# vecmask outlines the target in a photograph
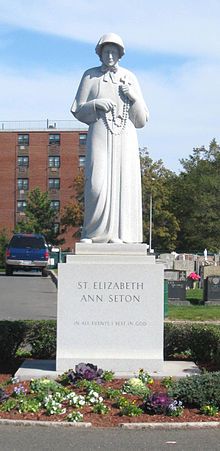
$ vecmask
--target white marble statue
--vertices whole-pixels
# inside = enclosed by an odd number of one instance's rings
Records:
[[[71,109],[74,116],[80,121],[89,125],[87,140],[87,147],[85,171],[85,206],[84,223],[81,241],[87,243],[135,243],[142,242],[142,210],[140,165],[138,144],[135,128],[143,128],[148,118],[148,111],[144,101],[135,75],[126,69],[119,67],[118,62],[124,54],[124,46],[121,38],[112,32],[103,36],[99,41],[96,47],[96,51],[103,65],[86,70],[83,76]]]

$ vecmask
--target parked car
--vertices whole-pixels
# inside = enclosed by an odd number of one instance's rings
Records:
[[[41,270],[43,278],[47,276],[47,270],[49,254],[48,247],[45,240],[44,236],[40,234],[29,234],[17,233],[19,234],[14,234],[9,244],[6,249],[5,267],[6,275],[8,276],[12,275],[14,270],[24,270],[28,271],[35,270]]]

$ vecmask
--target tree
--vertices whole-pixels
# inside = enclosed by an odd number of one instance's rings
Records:
[[[5,253],[7,245],[9,241],[9,238],[7,230],[4,228],[0,230],[0,267],[4,267],[5,265]]]
[[[74,180],[72,185],[73,189],[73,195],[71,196],[74,200],[66,205],[65,206],[62,212],[61,218],[62,232],[66,232],[70,228],[77,227],[77,228],[72,236],[79,237],[80,233],[83,222],[84,208],[84,172],[85,171],[81,170]]]
[[[149,242],[150,216],[150,196],[152,196],[153,210],[153,224],[152,232],[153,238],[152,240],[154,249],[158,251],[173,251],[176,246],[177,234],[179,229],[179,225],[176,217],[171,207],[171,196],[174,182],[176,175],[171,171],[164,167],[162,160],[159,160],[155,162],[149,157],[149,154],[146,148],[141,149],[141,163],[142,181],[143,215],[143,220],[144,242]]]
[[[178,227],[178,223],[173,212],[169,209],[170,195],[172,185],[171,181],[175,174],[165,168],[161,160],[154,163],[150,158],[146,148],[141,150],[142,191],[143,199],[143,219],[144,241],[149,243],[149,197],[152,192],[154,206],[153,229],[153,243],[155,248],[162,249],[167,251],[175,249]],[[84,205],[84,173],[82,170],[73,181],[73,188],[74,192],[72,196],[74,200],[64,207],[61,219],[61,223],[64,231],[71,227],[77,227],[77,231],[73,235],[78,237],[83,223]]]
[[[48,243],[55,244],[59,243],[58,236],[59,232],[55,231],[55,227],[57,212],[51,206],[51,201],[47,192],[42,192],[38,187],[29,193],[27,200],[27,205],[25,211],[25,217],[22,221],[18,222],[15,228],[15,232],[40,233],[44,235]]]
[[[219,252],[220,246],[220,216],[219,212],[220,198],[220,148],[215,139],[213,139],[210,144],[208,150],[203,146],[199,148],[194,148],[192,153],[188,159],[181,159],[183,170],[175,180],[175,185],[172,197],[172,205],[174,214],[177,216],[180,224],[180,230],[178,234],[178,250],[184,252],[203,252],[205,248],[212,252]]]

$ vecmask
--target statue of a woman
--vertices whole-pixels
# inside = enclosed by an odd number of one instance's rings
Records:
[[[148,111],[143,99],[137,80],[133,73],[118,66],[119,59],[124,55],[124,46],[121,38],[112,32],[103,36],[99,41],[96,47],[96,51],[103,65],[88,70],[84,73],[75,99],[72,106],[71,111],[78,120],[89,125],[87,140],[87,148],[85,170],[85,206],[84,223],[81,242],[92,243],[135,243],[142,242],[142,210],[140,165],[138,144],[135,128],[143,128],[148,118]]]

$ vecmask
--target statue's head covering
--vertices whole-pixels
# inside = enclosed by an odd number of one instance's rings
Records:
[[[118,46],[120,51],[120,57],[121,57],[125,54],[125,50],[123,42],[120,36],[114,33],[109,33],[104,35],[103,35],[98,42],[95,49],[96,52],[99,56],[100,58],[101,54],[102,48],[105,44],[109,44],[112,43]]]

